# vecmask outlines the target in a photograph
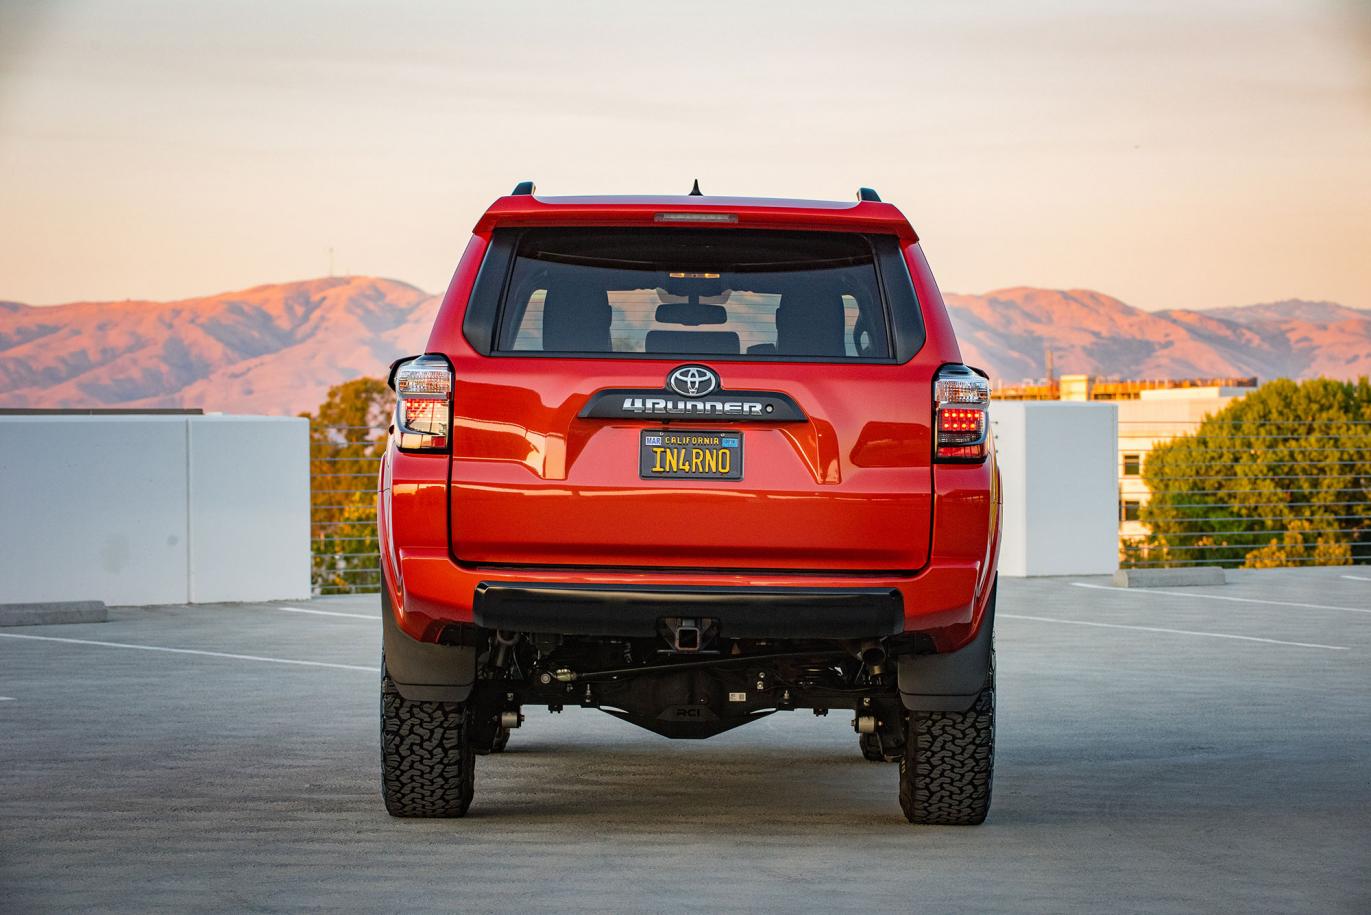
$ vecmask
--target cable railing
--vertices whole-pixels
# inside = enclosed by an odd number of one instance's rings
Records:
[[[1118,442],[1120,476],[1119,529],[1120,565],[1133,568],[1193,566],[1252,567],[1371,564],[1371,420],[1269,420],[1257,425],[1211,420],[1119,421]]]
[[[384,427],[321,424],[312,422],[310,441],[312,581],[314,594],[372,593],[380,591],[381,573],[375,518],[377,473],[387,433]]]

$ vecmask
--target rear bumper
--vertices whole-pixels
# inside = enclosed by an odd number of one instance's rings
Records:
[[[721,638],[849,639],[895,635],[903,631],[904,615],[902,596],[896,588],[778,588],[707,586],[652,586],[483,581],[477,586],[473,607],[474,622],[484,627],[512,631],[574,635],[648,637],[656,636],[663,616],[717,619]]]
[[[443,456],[407,455],[390,452],[382,466],[377,513],[384,586],[392,597],[398,628],[417,641],[437,642],[446,628],[455,623],[476,623],[477,592],[483,585],[525,589],[530,585],[554,588],[586,588],[598,592],[621,590],[659,595],[677,588],[692,592],[750,588],[791,597],[827,590],[897,592],[903,618],[897,632],[925,634],[939,653],[966,646],[976,635],[989,595],[998,552],[1000,500],[994,463],[983,465],[940,465],[934,479],[936,490],[932,552],[927,566],[915,572],[688,569],[469,565],[456,561],[450,552],[446,468]],[[397,459],[409,480],[403,482],[394,473]],[[596,612],[607,611],[610,601],[599,600]],[[668,615],[655,608],[652,618]],[[795,600],[781,602],[793,610]]]
[[[850,638],[916,632],[928,635],[936,651],[951,651],[968,643],[975,634],[990,590],[984,563],[952,560],[907,576],[875,574],[846,577],[821,573],[729,573],[470,567],[454,562],[444,550],[401,549],[393,564],[383,548],[384,585],[392,595],[399,627],[413,638],[435,643],[450,624],[463,623],[519,631],[555,631],[564,634],[584,634],[586,624],[570,622],[571,610],[546,605],[570,597],[580,606],[576,613],[592,620],[609,614],[630,616],[627,622],[606,621],[593,627],[624,635],[623,628],[655,634],[658,617],[699,615],[728,621],[750,633],[753,626],[777,627],[770,637],[821,637]],[[712,607],[698,596],[711,592],[746,597],[730,615]],[[802,626],[825,626],[820,631],[844,633],[836,636],[807,636]],[[665,612],[663,598],[691,607],[689,612]],[[792,616],[814,614],[814,621],[776,621],[775,616]],[[881,604],[899,609],[898,623],[894,610],[874,612],[870,607]],[[852,615],[851,621],[824,620],[842,614]]]

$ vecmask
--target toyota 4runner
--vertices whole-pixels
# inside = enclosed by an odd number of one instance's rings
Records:
[[[994,728],[993,629],[1001,504],[984,373],[964,365],[946,311],[913,229],[898,210],[864,187],[855,203],[712,197],[538,197],[526,181],[481,216],[444,298],[423,355],[398,361],[389,374],[398,402],[379,481],[378,522],[383,578],[382,770],[384,803],[396,817],[462,816],[473,798],[475,757],[502,749],[528,706],[596,708],[669,738],[705,738],[777,712],[849,710],[866,759],[899,762],[899,801],[911,823],[974,824],[984,820],[990,803]]]

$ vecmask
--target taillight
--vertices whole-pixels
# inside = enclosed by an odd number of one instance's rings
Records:
[[[392,384],[397,396],[395,427],[398,447],[407,451],[445,451],[449,449],[452,408],[453,374],[447,359],[437,355],[425,355],[396,364],[392,373]]]
[[[965,365],[955,364],[942,367],[934,378],[935,418],[935,460],[942,462],[981,462],[988,455],[988,412],[990,389],[988,380]]]

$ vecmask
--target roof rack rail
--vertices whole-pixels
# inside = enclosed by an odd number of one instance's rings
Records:
[[[874,189],[867,187],[859,187],[857,194],[858,201],[881,202],[880,196]]]
[[[535,191],[535,185],[533,181],[527,180],[518,182],[511,193],[512,196],[533,195]]]

